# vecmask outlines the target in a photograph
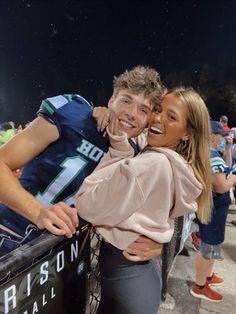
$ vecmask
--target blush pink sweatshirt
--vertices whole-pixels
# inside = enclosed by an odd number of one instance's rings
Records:
[[[169,242],[173,234],[174,228],[173,218],[198,210],[196,200],[202,190],[202,186],[195,177],[191,168],[182,157],[174,151],[166,148],[148,148],[137,156],[133,158],[133,150],[129,144],[125,135],[121,136],[113,136],[110,134],[111,147],[92,174],[85,179],[76,197],[76,206],[79,216],[90,222],[96,226],[98,231],[106,241],[118,248],[123,250],[132,243],[141,235],[145,236],[160,243]]]

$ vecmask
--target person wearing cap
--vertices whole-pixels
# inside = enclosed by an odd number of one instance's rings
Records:
[[[232,158],[232,149],[233,139],[229,132],[227,131],[225,131],[225,129],[223,125],[217,121],[212,120],[211,123],[212,135],[213,133],[216,137],[214,141],[215,141],[219,144],[217,144],[217,149],[221,154],[223,158],[229,167],[231,168],[233,159]]]
[[[233,140],[229,135],[225,139],[224,155],[219,151],[219,147],[225,133],[223,126],[217,121],[211,121],[211,145],[210,149],[211,155],[212,180],[213,200],[213,208],[211,220],[208,224],[202,224],[199,220],[198,222],[201,241],[198,254],[196,255],[195,266],[196,278],[192,285],[190,292],[194,297],[200,298],[215,302],[219,302],[223,300],[223,296],[214,290],[212,286],[224,284],[224,280],[216,275],[213,270],[215,260],[222,260],[223,258],[221,254],[221,246],[224,241],[225,235],[225,226],[228,210],[231,203],[230,192],[231,188],[236,185],[236,165],[232,166],[231,145]]]

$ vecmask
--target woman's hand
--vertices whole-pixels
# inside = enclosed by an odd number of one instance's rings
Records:
[[[114,111],[111,111],[110,113],[110,117],[109,122],[107,127],[110,134],[114,135],[116,136],[123,135],[122,132],[119,131],[119,120],[118,120]]]
[[[92,114],[94,119],[97,121],[97,128],[98,132],[103,132],[104,130],[107,126],[109,122],[110,116],[110,114],[111,110],[109,108],[105,107],[98,106],[100,107],[95,107]]]
[[[143,261],[147,261],[161,254],[163,246],[163,244],[161,243],[156,242],[144,236],[140,236],[136,241],[131,244],[123,251],[123,255],[129,260],[134,262]]]

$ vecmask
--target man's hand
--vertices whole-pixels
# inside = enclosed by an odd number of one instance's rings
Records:
[[[95,119],[97,122],[97,127],[98,131],[103,131],[105,129],[109,122],[110,114],[111,110],[109,108],[105,107],[95,107],[92,114]]]
[[[134,262],[143,261],[147,261],[151,259],[156,256],[158,256],[162,253],[163,244],[154,241],[144,236],[140,236],[136,241],[131,244],[123,251],[123,255],[129,260]]]
[[[69,238],[76,232],[76,228],[79,222],[77,213],[76,209],[69,206],[62,202],[53,205],[47,208],[43,208],[37,218],[35,223],[39,229],[46,229],[50,232],[56,235],[64,235]]]

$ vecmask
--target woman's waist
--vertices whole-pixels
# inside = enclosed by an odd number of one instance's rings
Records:
[[[123,255],[123,251],[117,248],[110,243],[103,240],[101,246],[100,250],[101,250],[100,254],[100,258],[104,258],[110,265],[119,265],[120,267],[125,266],[131,266],[135,264],[147,264],[148,262],[149,261],[144,261],[134,262],[129,260]]]

